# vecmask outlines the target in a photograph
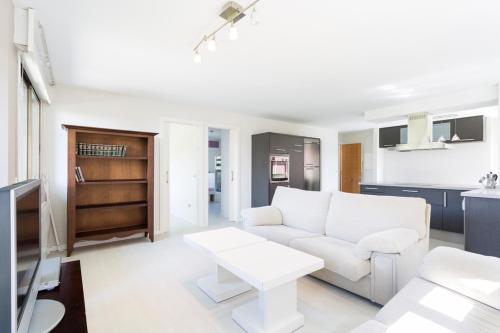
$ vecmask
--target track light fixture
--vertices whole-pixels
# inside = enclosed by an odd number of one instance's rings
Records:
[[[229,39],[234,41],[234,40],[238,39],[239,34],[238,33],[237,27],[233,24],[235,23],[233,22],[229,30]]]
[[[201,63],[201,56],[198,50],[195,50],[194,57],[193,56],[193,61],[196,63]]]
[[[233,1],[228,2],[222,9],[222,11],[219,16],[226,21],[213,31],[203,37],[196,45],[193,49],[193,60],[196,64],[201,62],[201,56],[199,52],[199,48],[203,43],[207,42],[207,50],[211,52],[215,52],[217,47],[215,38],[216,34],[228,25],[230,25],[229,32],[229,39],[233,41],[239,38],[239,33],[235,24],[247,15],[244,13],[251,9],[250,19],[251,21],[251,25],[256,26],[259,22],[257,18],[256,4],[261,0],[255,0],[246,7],[244,7]]]
[[[208,51],[213,52],[217,51],[216,50],[216,46],[215,35],[214,35],[208,40],[207,45],[207,47]]]

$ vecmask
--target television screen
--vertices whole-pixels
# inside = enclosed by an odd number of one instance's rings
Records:
[[[17,256],[17,317],[18,325],[23,315],[23,311],[28,301],[31,284],[34,280],[34,276],[37,271],[41,257],[40,244],[40,206],[39,202],[40,198],[40,188],[39,186],[34,190],[28,192],[17,198],[16,203],[17,227],[16,234]]]

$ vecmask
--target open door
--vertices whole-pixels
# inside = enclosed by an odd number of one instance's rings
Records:
[[[361,143],[356,143],[352,144],[340,144],[340,175],[341,173],[340,189],[342,192],[355,193],[360,193],[361,169]]]

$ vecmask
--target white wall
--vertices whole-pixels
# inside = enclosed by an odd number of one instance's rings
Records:
[[[199,143],[199,130],[197,126],[173,123],[169,125],[169,162],[170,166],[169,170],[170,198],[170,203],[171,215],[189,223],[196,224],[198,204],[197,194],[198,190],[198,167],[199,163],[198,158],[200,150]]]
[[[376,181],[377,177],[377,157],[376,152],[377,142],[375,133],[378,130],[374,129],[368,129],[368,130],[344,132],[339,133],[339,144],[346,144],[361,143],[361,152],[362,174],[361,182],[372,182]]]
[[[47,139],[44,144],[47,155],[47,167],[51,188],[52,202],[58,230],[64,244],[66,237],[67,137],[66,132],[61,128],[61,124],[74,124],[88,126],[159,132],[162,118],[181,119],[219,125],[224,128],[239,127],[240,141],[239,172],[240,176],[240,208],[249,207],[251,202],[251,135],[268,131],[291,134],[318,137],[322,139],[322,190],[336,190],[338,186],[338,139],[336,130],[246,116],[241,114],[183,107],[160,100],[133,97],[77,88],[59,86],[50,90],[52,104],[45,109],[46,114],[45,123]],[[158,195],[159,191],[158,181],[155,181],[155,227],[159,225]],[[155,151],[155,177],[159,179],[159,153],[158,144],[162,143],[157,137]]]
[[[0,22],[2,22],[2,27],[0,30],[0,187],[14,182],[17,155],[16,148],[16,137],[17,133],[16,129],[17,119],[17,81],[18,67],[17,52],[12,41],[13,35],[13,2],[9,0],[0,1]]]
[[[461,143],[452,145],[453,149],[449,150],[418,151],[404,152],[389,151],[384,149],[379,149],[379,153],[383,156],[382,180],[385,182],[407,182],[451,184],[478,185],[478,179],[483,175],[490,171],[497,172],[497,152],[498,148],[497,125],[497,119],[491,117],[487,117],[485,132],[485,141],[481,142]]]

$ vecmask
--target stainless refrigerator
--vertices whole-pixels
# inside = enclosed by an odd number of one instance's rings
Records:
[[[320,189],[320,139],[304,138],[304,190],[319,191]]]

